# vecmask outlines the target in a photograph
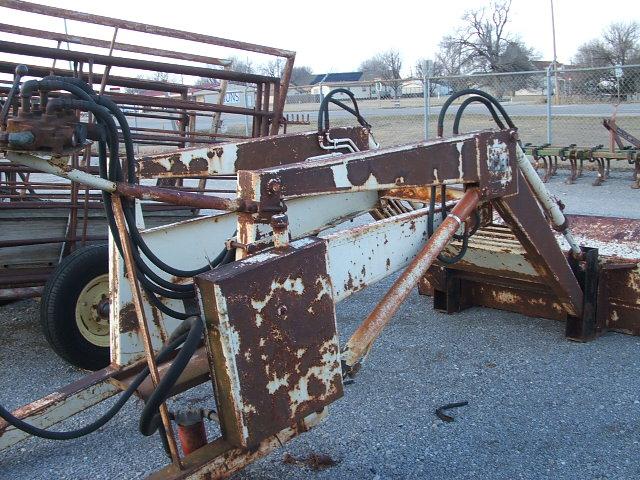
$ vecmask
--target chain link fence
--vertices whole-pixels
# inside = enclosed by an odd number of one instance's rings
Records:
[[[549,69],[538,71],[423,78],[411,78],[388,81],[376,81],[290,86],[285,112],[294,120],[309,117],[310,126],[290,124],[287,131],[300,131],[315,127],[319,105],[326,94],[334,88],[348,89],[357,99],[361,113],[373,127],[374,134],[381,145],[387,146],[435,138],[437,118],[443,103],[450,94],[465,88],[477,88],[487,91],[500,100],[518,128],[523,141],[539,145],[549,143],[556,145],[609,146],[610,136],[602,124],[603,119],[615,116],[617,124],[631,133],[640,134],[640,65],[618,67]],[[484,105],[472,104],[467,107],[460,123],[460,132],[482,129],[494,125]],[[353,116],[331,104],[331,124],[336,126],[354,123]],[[459,100],[447,112],[445,119],[445,135],[451,134]],[[335,97],[345,102],[348,98],[344,93]]]

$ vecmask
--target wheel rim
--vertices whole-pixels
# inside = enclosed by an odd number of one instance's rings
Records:
[[[110,343],[109,330],[109,281],[108,274],[103,274],[93,279],[87,283],[80,293],[76,305],[75,314],[76,324],[81,335],[89,342],[94,345],[101,347],[109,347]]]

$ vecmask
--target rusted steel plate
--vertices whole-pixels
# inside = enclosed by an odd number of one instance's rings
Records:
[[[616,257],[624,259],[640,261],[640,220],[616,217],[610,217],[586,215],[567,215],[571,231],[579,244],[591,247],[598,248],[600,256],[609,257]],[[562,242],[563,246],[567,244]]]
[[[239,191],[243,199],[261,201],[266,205],[278,204],[281,197],[312,195],[345,191],[384,190],[399,187],[444,184],[460,184],[479,183],[485,197],[515,193],[517,186],[514,172],[515,154],[515,144],[509,131],[485,131],[451,138],[356,153],[304,162],[280,167],[248,172],[242,171],[238,174]],[[276,183],[280,186],[276,193],[273,188]]]
[[[580,318],[582,314],[583,296],[582,291],[559,245],[551,228],[528,185],[519,171],[520,178],[518,194],[492,201],[493,206],[518,239],[526,251],[525,257],[533,266],[545,282],[550,286],[561,302],[567,313]]]
[[[601,322],[609,329],[633,335],[640,335],[640,263],[626,265],[625,268],[617,268],[615,263],[604,263],[599,281],[598,310],[598,316]]]
[[[310,157],[326,154],[326,150],[320,149],[317,132],[307,132],[305,133],[296,133],[253,139],[236,143],[226,143],[214,146],[179,149],[167,154],[142,157],[138,160],[138,175],[142,178],[178,178],[233,174],[240,170],[253,170],[303,161]],[[349,138],[362,150],[368,149],[368,132],[362,126],[334,128],[330,130],[330,135],[335,138]]]
[[[463,275],[461,289],[465,294],[472,305],[482,306],[490,308],[496,308],[513,312],[528,316],[539,317],[557,320],[566,320],[566,314],[562,306],[553,293],[543,285],[538,285],[525,282],[510,281],[508,285],[504,282],[495,282],[483,275],[475,281],[466,280]]]
[[[477,305],[500,309],[543,318],[566,320],[566,315],[556,297],[533,267],[524,248],[518,243],[514,245],[515,237],[506,225],[491,225],[481,229],[470,239],[468,252],[465,258],[448,271],[461,282],[458,302],[466,307]],[[640,229],[640,220],[620,218],[580,215],[568,215],[573,234],[580,244],[589,247],[595,247],[602,250],[597,307],[598,324],[604,330],[612,330],[640,336],[640,251],[638,240]],[[449,288],[443,266],[437,265],[432,267],[422,280],[419,289],[421,294],[430,295],[444,295]],[[555,234],[567,254],[568,246],[560,234]]]
[[[407,265],[423,247],[427,239],[427,217],[428,209],[420,209],[415,211],[398,215],[376,222],[328,234],[323,237],[327,242],[328,267],[331,278],[335,302],[340,301],[389,275]],[[438,215],[434,220],[434,226],[439,226],[441,220]]]
[[[207,323],[209,348],[213,364],[220,418],[224,438],[233,445],[245,447],[254,446],[265,439],[342,396],[342,375],[333,296],[326,265],[326,243],[318,239],[303,239],[292,243],[285,253],[265,252],[196,277],[196,283]]]

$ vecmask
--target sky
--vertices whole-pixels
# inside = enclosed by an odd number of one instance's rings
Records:
[[[461,23],[461,17],[465,11],[485,6],[489,1],[455,0],[446,1],[364,2],[327,0],[311,2],[284,0],[273,2],[246,0],[231,2],[192,0],[180,2],[181,8],[170,9],[168,1],[132,0],[118,0],[82,2],[75,0],[38,0],[43,4],[164,26],[297,51],[296,65],[308,65],[315,73],[356,71],[362,61],[382,51],[392,48],[399,50],[403,59],[403,74],[408,75],[418,59],[433,57],[443,36],[454,32]],[[554,0],[558,62],[569,63],[579,45],[597,36],[605,26],[614,21],[640,20],[640,9],[636,0]],[[534,47],[543,60],[552,60],[553,51],[550,0],[513,0],[508,31],[517,35],[528,45]],[[24,22],[35,28],[61,31],[63,20],[43,23],[40,16],[30,15],[28,20],[24,15],[0,8],[0,15],[6,23],[17,24]],[[109,32],[94,28],[88,31],[69,21],[69,33],[110,39]],[[199,54],[224,55],[213,47],[199,46]],[[163,48],[171,48],[171,44],[158,45]],[[255,58],[252,63],[267,61]]]

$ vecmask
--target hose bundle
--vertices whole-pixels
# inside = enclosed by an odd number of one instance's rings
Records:
[[[96,94],[88,84],[77,78],[49,76],[40,81],[33,80],[24,83],[21,93],[23,99],[27,99],[37,90],[44,92],[55,90],[66,91],[77,97],[73,99],[65,98],[56,98],[47,102],[47,111],[52,112],[63,109],[75,109],[90,112],[94,115],[102,133],[101,137],[98,141],[99,163],[99,173],[102,178],[117,182],[135,183],[135,162],[132,135],[126,118],[118,106],[108,97]],[[132,250],[136,271],[142,287],[151,304],[170,317],[183,320],[191,316],[197,312],[179,312],[165,305],[158,297],[185,300],[195,299],[194,284],[178,284],[167,281],[155,272],[142,257],[141,253],[158,269],[172,276],[189,278],[233,260],[233,254],[225,249],[209,264],[194,270],[185,270],[173,267],[162,260],[150,249],[136,227],[135,216],[135,203],[131,199],[123,198],[123,209]],[[115,221],[110,192],[102,192],[107,221],[116,246],[122,256],[122,240]],[[122,134],[126,156],[124,169],[120,161],[119,148],[118,125]]]
[[[440,111],[437,122],[437,137],[443,137],[444,129],[444,119],[449,108],[457,98],[467,95],[471,95],[462,102],[457,111],[455,116],[452,130],[454,135],[459,135],[460,123],[467,107],[474,103],[479,103],[485,106],[488,110],[499,129],[505,129],[505,124],[510,128],[517,128],[510,117],[498,100],[488,93],[481,90],[469,88],[454,93],[444,103]],[[463,242],[460,251],[455,255],[450,257],[442,253],[438,254],[438,259],[443,263],[450,265],[456,263],[462,259],[467,252],[469,238],[478,230],[480,223],[479,215],[476,209],[475,216],[475,223],[471,229],[465,224],[465,231],[462,235],[455,234],[454,238]],[[434,229],[434,223],[436,192],[436,186],[431,186],[430,207],[428,219],[428,235],[432,236]],[[446,185],[441,185],[441,209],[442,221],[447,217],[446,200]]]
[[[166,361],[178,347],[182,346],[174,361],[146,404],[140,420],[140,431],[145,435],[152,435],[160,426],[158,411],[160,406],[168,397],[171,390],[201,342],[204,326],[202,320],[193,312],[183,313],[167,307],[158,297],[187,300],[196,298],[193,284],[183,285],[170,282],[158,275],[142,257],[141,253],[158,269],[170,275],[186,278],[194,276],[234,260],[234,251],[225,249],[208,265],[192,270],[185,270],[173,267],[161,260],[148,246],[137,228],[135,218],[135,202],[123,197],[123,209],[127,230],[124,234],[129,236],[137,276],[150,303],[167,315],[183,321],[170,337],[165,347],[158,352],[156,362]],[[127,120],[118,106],[108,97],[95,94],[91,87],[81,79],[55,76],[47,76],[40,81],[31,80],[24,83],[20,92],[25,106],[36,91],[44,93],[56,90],[69,92],[74,98],[63,97],[51,99],[41,106],[51,113],[66,109],[74,109],[90,112],[95,116],[98,127],[99,174],[103,178],[115,182],[135,183],[135,162],[132,136]],[[145,367],[137,376],[112,407],[102,416],[88,425],[76,430],[59,432],[38,428],[16,417],[0,405],[0,417],[16,428],[34,436],[55,440],[68,440],[84,436],[97,430],[116,415],[149,374],[149,368]],[[110,192],[102,192],[107,221],[116,247],[123,257],[122,239],[116,225]],[[127,155],[123,167],[119,155],[119,125]]]

